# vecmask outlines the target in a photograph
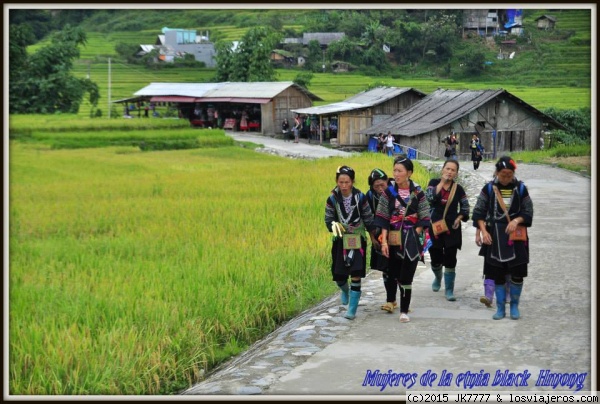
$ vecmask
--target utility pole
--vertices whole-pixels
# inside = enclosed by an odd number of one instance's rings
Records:
[[[111,116],[111,59],[109,56],[108,61],[108,117],[110,120]]]

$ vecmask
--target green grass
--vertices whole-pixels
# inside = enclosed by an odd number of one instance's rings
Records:
[[[9,130],[11,135],[28,134],[34,131],[47,132],[63,132],[84,131],[88,132],[112,130],[129,131],[151,129],[160,129],[165,130],[189,128],[190,124],[188,120],[182,119],[157,119],[153,118],[143,119],[86,119],[73,114],[34,115],[26,114],[16,114],[9,117]]]
[[[551,164],[555,164],[560,167],[574,172],[583,173],[587,175],[591,175],[591,166],[590,161],[585,165],[581,159],[573,159],[563,160],[560,158],[575,157],[580,157],[589,158],[591,155],[591,145],[584,145],[568,146],[562,145],[557,147],[543,150],[517,152],[512,155],[515,160],[520,160],[526,163]]]
[[[144,150],[154,150],[200,148],[221,147],[235,144],[232,139],[225,135],[222,130],[186,129],[173,129],[167,133],[163,130],[143,130],[122,132],[118,131],[72,132],[59,133],[55,132],[33,132],[27,136],[25,140],[48,146],[53,149],[94,148],[112,146],[127,146],[138,147]]]
[[[326,197],[334,186],[335,168],[347,163],[357,170],[357,186],[366,192],[368,172],[376,166],[389,171],[391,160],[381,154],[369,153],[347,159],[291,160],[230,146],[208,149],[150,152],[124,146],[84,149],[48,149],[36,133],[30,142],[10,141],[9,255],[10,265],[9,393],[15,395],[124,395],[173,394],[199,380],[203,371],[240,352],[286,320],[331,294],[336,288],[329,275],[330,237],[322,221]],[[418,165],[414,178],[420,184],[428,183],[428,173]],[[64,137],[85,141],[82,133],[67,132]],[[114,130],[115,138],[137,133]],[[111,136],[106,133],[89,132],[89,136]],[[64,135],[50,131],[50,138]]]

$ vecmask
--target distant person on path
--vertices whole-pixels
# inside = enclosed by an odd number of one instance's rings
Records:
[[[434,274],[432,289],[436,293],[441,287],[441,279],[443,274],[445,289],[445,296],[448,301],[456,301],[454,294],[455,272],[457,261],[457,252],[462,248],[462,238],[461,221],[466,223],[469,218],[470,208],[468,198],[463,187],[455,181],[459,170],[459,163],[455,160],[446,160],[442,166],[441,179],[431,179],[425,192],[431,211],[429,233],[432,244],[429,250],[431,261],[431,267]],[[443,232],[438,231],[439,223],[444,223],[442,227]]]
[[[390,131],[388,133],[386,137],[386,151],[388,156],[393,156],[394,148],[394,143],[393,145],[394,139],[394,138]]]
[[[389,273],[395,278],[400,289],[400,323],[410,322],[408,315],[411,299],[413,278],[423,249],[420,239],[421,234],[430,224],[429,212],[430,208],[424,192],[421,187],[410,179],[414,169],[412,161],[406,157],[400,156],[394,159],[393,168],[393,179],[380,198],[375,219],[375,226],[382,228],[381,245],[382,254],[389,259]]]
[[[378,138],[378,152],[385,153],[386,149],[386,137],[383,133],[379,133]]]
[[[452,159],[457,160],[456,147],[459,142],[458,141],[456,137],[456,134],[452,133],[452,134],[444,139],[444,142],[446,146],[446,150],[444,155],[447,159],[448,160]]]
[[[288,141],[288,134],[290,131],[290,126],[287,118],[286,117],[283,121],[282,126],[282,132],[284,136],[284,141]]]
[[[337,120],[333,119],[332,119],[329,124],[330,139],[331,138],[337,138],[338,128],[337,124]]]
[[[470,144],[471,154],[471,158],[473,165],[474,170],[477,170],[483,157],[483,153],[484,149],[477,134],[473,134],[472,139]]]
[[[310,131],[309,144],[311,140],[318,140],[318,125],[316,120],[317,119],[313,117],[311,120],[310,127]]]
[[[398,307],[396,299],[397,289],[397,280],[388,272],[388,259],[381,252],[381,244],[378,238],[381,234],[381,228],[376,228],[375,239],[372,244],[370,259],[370,268],[382,271],[382,277],[386,293],[386,303],[381,306],[381,309],[391,313]],[[387,174],[378,168],[373,169],[368,178],[368,182],[370,187],[366,194],[370,207],[373,212],[377,212],[377,208],[381,196],[389,184],[389,180]]]
[[[327,200],[325,210],[325,224],[328,230],[334,234],[331,252],[332,260],[331,269],[332,277],[341,291],[341,305],[349,305],[344,317],[351,320],[355,318],[359,300],[361,295],[361,278],[366,277],[366,256],[367,246],[366,235],[369,231],[372,243],[375,239],[374,216],[366,197],[360,190],[354,187],[355,173],[353,169],[347,166],[340,166],[336,172],[336,186]],[[348,284],[348,277],[352,278],[350,288]]]
[[[240,129],[243,131],[247,131],[248,129],[248,116],[247,111],[244,110],[241,115],[240,125]]]
[[[294,136],[294,143],[298,143],[299,141],[299,132],[302,126],[302,122],[299,116],[300,115],[296,115],[294,119],[294,124],[293,128]]]
[[[506,316],[505,305],[507,298],[505,283],[509,283],[508,287],[510,298],[510,317],[515,320],[520,318],[518,307],[525,277],[528,273],[529,253],[529,239],[525,228],[532,226],[533,214],[533,204],[528,192],[527,188],[523,182],[516,179],[515,174],[517,166],[513,159],[508,156],[503,156],[496,163],[496,178],[483,187],[477,200],[472,217],[474,226],[480,229],[482,242],[482,248],[479,254],[484,256],[489,276],[494,279],[497,311],[492,318],[498,320]]]

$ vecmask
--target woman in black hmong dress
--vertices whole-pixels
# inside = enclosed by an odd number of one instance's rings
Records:
[[[410,179],[413,172],[413,164],[411,160],[400,155],[394,160],[393,171],[394,180],[381,196],[376,214],[375,225],[382,229],[382,239],[381,246],[383,255],[389,258],[389,271],[396,280],[401,292],[400,299],[400,322],[405,323],[410,321],[408,315],[412,293],[412,282],[423,247],[420,238],[421,234],[429,225],[429,206],[422,188]]]
[[[432,244],[429,250],[431,261],[431,267],[434,274],[434,280],[432,284],[432,290],[436,292],[441,288],[442,268],[445,286],[445,296],[448,301],[456,301],[453,293],[456,273],[455,272],[457,261],[457,252],[462,246],[462,240],[461,221],[466,222],[469,218],[470,208],[465,189],[455,181],[459,170],[459,163],[455,160],[446,160],[442,167],[441,179],[431,179],[425,193],[431,208],[431,222],[434,223],[442,219],[453,186],[457,187],[446,212],[445,221],[448,231],[437,235],[434,234],[433,226],[429,228],[430,237]]]
[[[361,294],[361,278],[366,277],[366,256],[367,246],[366,235],[368,231],[373,242],[375,238],[374,216],[369,206],[366,196],[358,189],[354,187],[355,171],[347,166],[340,166],[336,173],[337,186],[333,189],[326,203],[325,214],[325,223],[328,230],[334,234],[331,252],[332,258],[331,270],[333,279],[341,290],[341,301],[343,305],[349,304],[345,318],[354,319]],[[348,277],[351,277],[351,284],[348,288]]]
[[[505,286],[508,277],[510,301],[510,318],[515,319],[521,318],[518,307],[525,277],[528,273],[529,253],[529,238],[523,241],[511,240],[509,236],[519,226],[531,227],[533,217],[533,204],[526,187],[523,182],[516,179],[515,172],[517,165],[509,156],[502,156],[496,164],[496,178],[482,188],[474,209],[472,217],[474,226],[480,228],[483,245],[479,253],[485,257],[485,264],[486,277],[494,278],[497,311],[492,318],[496,320],[504,318],[507,293]],[[506,217],[503,205],[507,210],[509,218]]]

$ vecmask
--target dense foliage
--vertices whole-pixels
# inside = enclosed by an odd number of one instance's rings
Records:
[[[549,108],[543,111],[543,112],[565,126],[566,130],[559,130],[553,131],[553,139],[557,141],[560,144],[571,145],[586,144],[590,144],[591,140],[591,112],[590,108],[582,108],[578,110],[568,109],[569,110],[564,110],[553,108]]]
[[[81,28],[74,28],[69,25],[65,26],[63,30],[52,34],[51,43],[31,55],[27,55],[26,48],[31,39],[31,31],[28,25],[12,24],[10,28],[10,35],[11,39],[9,53],[10,73],[9,92],[9,113],[77,113],[84,95],[88,92],[90,104],[95,108],[99,98],[98,85],[86,78],[76,78],[71,73],[74,61],[79,58],[79,46],[86,43],[86,35]]]
[[[276,74],[279,80],[289,80],[302,72],[320,73],[312,82],[321,87],[335,64],[343,61],[354,75],[364,76],[365,83],[391,78],[393,84],[400,80],[418,80],[423,89],[429,85],[421,79],[437,82],[464,82],[469,87],[481,88],[485,85],[506,88],[527,84],[532,87],[570,87],[569,92],[589,92],[591,81],[591,13],[589,9],[545,10],[541,9],[524,9],[524,34],[483,38],[476,35],[466,35],[462,32],[463,10],[405,9],[268,10],[222,9],[166,10],[79,10],[11,10],[11,24],[29,25],[29,31],[23,30],[21,34],[28,46],[30,54],[51,43],[47,33],[57,28],[59,22],[77,21],[94,44],[81,50],[81,64],[89,75],[89,66],[104,74],[107,56],[129,71],[139,44],[154,42],[161,27],[178,27],[210,33],[210,38],[222,52],[218,59],[218,71],[203,68],[197,64],[183,60],[181,64],[155,63],[151,54],[138,61],[152,69],[164,66],[161,78],[168,81],[179,75],[168,73],[184,66],[181,80],[221,81],[230,80],[237,75],[240,80],[249,80],[247,69],[254,65],[256,79],[269,80],[276,75],[267,60],[269,54],[263,47],[262,52],[254,52],[252,41],[246,41],[249,48],[236,61],[231,46],[234,41],[240,41],[252,27],[260,27],[282,38],[300,38],[306,32],[344,32],[342,40],[330,42],[325,51],[299,43],[277,43],[275,47],[294,56],[304,56],[306,65],[287,67]],[[552,30],[539,30],[534,20],[545,13],[557,16],[557,27]],[[117,90],[123,97],[131,95],[126,85],[121,85]],[[540,93],[529,94],[528,101],[539,104]],[[325,98],[332,98],[338,90],[326,90]],[[504,40],[515,40],[516,44],[511,47],[504,44]],[[11,65],[19,65],[19,58],[13,59],[11,52]],[[21,70],[11,68],[11,82],[15,80],[13,74]],[[75,65],[80,78],[82,68]],[[260,54],[264,60],[253,60]],[[515,54],[515,58],[508,59],[508,54]],[[349,90],[342,90],[345,98]]]
[[[245,82],[275,81],[275,72],[274,68],[270,62],[270,54],[280,40],[280,36],[270,27],[252,27],[246,33],[239,43],[236,49],[233,49],[232,43],[227,41],[221,41],[216,43],[217,55],[217,66],[215,80],[220,81]]]

